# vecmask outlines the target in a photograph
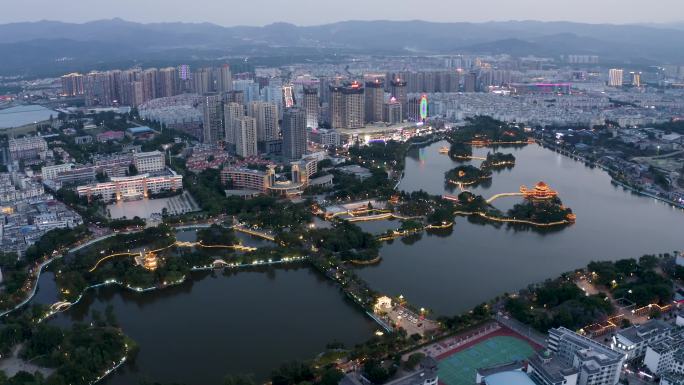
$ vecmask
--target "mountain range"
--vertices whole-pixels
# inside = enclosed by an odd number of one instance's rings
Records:
[[[177,60],[189,62],[214,59],[221,57],[315,56],[341,54],[449,54],[462,53],[493,54],[506,53],[516,56],[532,55],[558,57],[565,54],[597,54],[604,63],[614,62],[647,65],[684,62],[684,23],[636,25],[590,24],[566,22],[513,21],[478,23],[440,23],[421,21],[348,21],[316,26],[300,26],[284,23],[277,23],[259,27],[240,26],[226,27],[208,23],[159,23],[143,24],[117,19],[93,21],[81,24],[47,21],[0,24],[0,74],[19,73],[42,73],[105,67],[112,63],[147,63]]]

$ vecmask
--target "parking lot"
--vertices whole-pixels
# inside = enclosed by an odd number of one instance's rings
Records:
[[[437,324],[434,322],[400,305],[397,305],[387,312],[387,316],[391,321],[393,323],[406,330],[408,335],[417,334],[423,335],[427,332],[437,328]]]

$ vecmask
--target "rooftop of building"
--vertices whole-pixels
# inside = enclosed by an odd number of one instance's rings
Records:
[[[535,383],[530,379],[526,373],[519,371],[509,371],[505,372],[498,373],[485,377],[484,381],[486,385],[535,385]]]
[[[134,157],[139,158],[143,157],[160,156],[162,153],[158,150],[152,150],[154,151],[144,152],[137,152],[133,154]]]
[[[335,168],[343,172],[358,174],[369,174],[370,170],[366,168],[359,165],[357,165],[351,164],[353,165],[348,165]]]
[[[621,361],[624,357],[622,353],[617,352],[609,348],[609,347],[591,339],[574,332],[564,327],[549,329],[549,338],[558,338],[562,340],[567,341],[578,347],[576,354],[587,360],[594,360],[601,364],[609,364]]]
[[[668,372],[661,375],[661,379],[663,379],[669,381],[669,383],[674,384],[684,384],[684,374],[681,374],[672,372]]]
[[[342,134],[352,135],[357,134],[357,135],[366,134],[373,134],[392,133],[400,131],[403,129],[408,127],[412,128],[415,126],[411,123],[400,123],[389,125],[385,123],[381,123],[377,124],[369,124],[362,128],[350,129],[345,128],[341,128],[335,129]]]
[[[435,359],[429,356],[427,356],[421,361],[419,370],[406,376],[396,379],[385,384],[386,385],[423,385],[426,380],[431,380],[437,378],[438,365]]]
[[[513,361],[513,362],[482,368],[477,369],[477,372],[480,376],[487,377],[497,373],[514,371],[523,369],[526,365],[520,361]]]
[[[558,381],[562,381],[564,377],[572,374],[577,373],[577,369],[564,363],[552,356],[548,350],[544,350],[530,358],[530,364],[536,371],[540,372],[541,376],[554,382]]]
[[[634,343],[638,343],[648,339],[655,334],[659,334],[671,330],[673,326],[661,320],[653,319],[641,325],[634,325],[621,330],[616,333],[618,337],[624,338]]]
[[[236,172],[262,176],[266,175],[266,172],[261,170],[254,169],[243,167],[237,167],[231,166],[223,169],[224,172]]]
[[[58,114],[56,111],[37,105],[21,105],[23,106],[18,106],[0,110],[0,129],[4,129],[24,126],[47,120],[52,116],[56,119]]]
[[[653,344],[649,344],[649,347],[656,352],[661,353],[665,352],[679,349],[684,348],[684,329],[678,329],[675,331],[665,339]]]
[[[131,127],[127,129],[127,131],[134,135],[139,134],[155,132],[150,127],[146,126],[137,126],[135,127]]]

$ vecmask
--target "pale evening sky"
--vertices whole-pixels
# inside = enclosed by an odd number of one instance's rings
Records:
[[[575,21],[593,23],[651,23],[684,21],[684,0],[462,0],[243,0],[20,0],[1,0],[0,5],[0,23],[40,20],[44,19],[72,22],[80,22],[117,17],[136,22],[164,22],[173,21],[196,22],[210,22],[226,26],[239,25],[263,25],[280,21],[303,25],[313,25],[346,20],[411,20],[415,19],[444,22],[468,21],[473,22],[512,20]]]

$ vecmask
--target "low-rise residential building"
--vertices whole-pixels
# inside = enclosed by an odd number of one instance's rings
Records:
[[[269,188],[275,181],[275,174],[268,171],[255,170],[247,168],[231,167],[225,167],[221,172],[221,182],[224,184],[232,184],[233,189],[246,190],[250,190],[257,191],[263,194],[267,193]]]
[[[16,252],[21,254],[32,244],[48,231],[58,228],[72,228],[83,223],[80,216],[63,203],[56,200],[49,194],[45,193],[42,184],[24,174],[16,173],[2,173],[0,177],[0,250],[7,252]]]
[[[133,154],[133,163],[139,173],[152,173],[162,171],[165,169],[165,156],[163,152],[157,151],[152,151],[150,152],[142,152]]]
[[[528,367],[528,373],[535,383],[541,385],[577,385],[579,370],[573,366],[562,362],[557,358],[548,350],[543,350],[531,358]]]
[[[647,346],[657,343],[669,337],[673,329],[672,325],[660,320],[654,319],[642,325],[634,325],[618,331],[612,339],[611,348],[627,355],[627,359],[631,359],[645,355]]]
[[[349,165],[345,166],[339,167],[335,169],[346,174],[352,175],[359,179],[363,181],[364,180],[372,176],[370,170],[361,166],[357,165]]]
[[[312,129],[309,133],[309,141],[318,144],[322,146],[333,146],[337,147],[341,145],[341,137],[338,131],[330,129],[322,129]]]
[[[66,163],[57,165],[49,166],[43,166],[41,169],[41,176],[43,181],[52,180],[57,179],[58,175],[63,172],[70,171],[74,167],[73,163]]]
[[[549,329],[548,348],[560,366],[577,369],[577,385],[614,385],[618,383],[622,366],[626,358],[625,354],[615,351],[604,345],[574,332],[564,327]]]
[[[233,187],[229,190],[231,195],[251,196],[256,192],[263,194],[269,194],[291,198],[300,196],[305,188],[312,182],[311,178],[317,171],[317,161],[313,158],[305,158],[299,161],[292,162],[290,179],[282,178],[278,179],[275,172],[275,166],[269,165],[266,171],[252,169],[232,166],[226,167],[221,171],[221,180],[223,184],[228,184]],[[327,179],[315,180],[318,185],[328,185],[332,183],[332,179]],[[244,194],[239,194],[233,189],[242,190],[249,190]]]
[[[82,136],[78,136],[74,137],[74,143],[79,145],[84,144],[92,143],[93,139],[93,137],[89,135],[86,135]]]
[[[45,158],[48,148],[47,142],[41,136],[29,136],[31,137],[13,138],[9,139],[8,144],[8,149],[11,159],[17,161],[21,160],[38,158],[42,159]]]
[[[23,174],[13,173],[0,173],[0,204],[12,204],[17,202],[29,200],[44,195],[44,190],[43,185],[39,183]]]
[[[648,344],[644,358],[644,365],[653,373],[659,376],[668,373],[684,374],[684,330],[678,329],[663,339],[656,343]]]
[[[115,131],[110,130],[97,134],[96,139],[99,142],[118,141],[123,139],[124,137],[124,132],[122,131]]]
[[[123,200],[139,199],[150,196],[148,194],[157,194],[166,191],[175,191],[183,188],[182,180],[182,176],[174,173],[169,175],[153,176],[146,174],[124,177],[114,177],[108,182],[99,183],[81,186],[77,186],[77,192],[79,196],[84,196],[90,199],[94,197],[101,197],[104,201]]]

